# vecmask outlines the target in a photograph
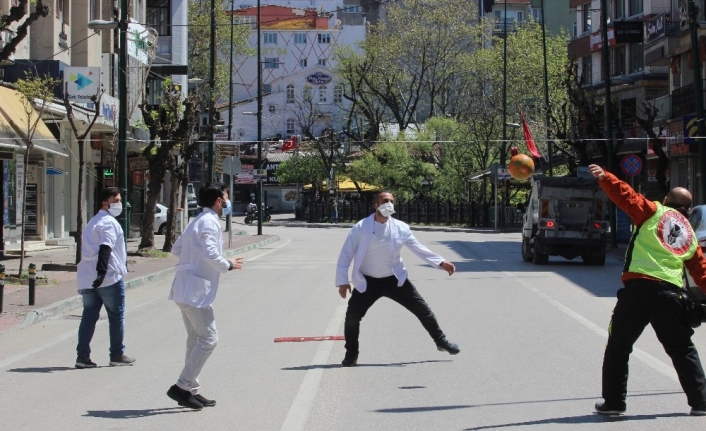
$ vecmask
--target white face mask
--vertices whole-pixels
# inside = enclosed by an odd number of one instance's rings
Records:
[[[393,203],[389,202],[379,205],[377,209],[383,217],[389,217],[395,212]]]
[[[108,211],[112,216],[116,217],[121,214],[123,209],[122,204],[123,203],[111,203],[109,208]]]

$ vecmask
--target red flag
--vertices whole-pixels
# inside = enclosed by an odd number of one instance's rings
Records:
[[[533,156],[537,158],[541,158],[533,139],[532,135],[524,116],[521,110],[520,112],[522,123],[523,132],[527,146],[529,151]]]
[[[293,141],[291,139],[289,140],[285,140],[282,147],[282,151],[284,152],[289,150],[293,150],[295,149],[295,145]]]

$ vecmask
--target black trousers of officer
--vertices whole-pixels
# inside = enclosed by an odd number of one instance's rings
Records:
[[[618,299],[612,317],[608,341],[604,356],[602,375],[602,395],[608,405],[615,408],[625,408],[627,389],[629,356],[635,343],[647,325],[651,324],[659,340],[670,357],[690,406],[694,408],[706,408],[706,378],[696,349],[691,339],[694,332],[687,322],[684,305],[678,287],[668,283],[645,279],[628,280],[617,294]]]
[[[362,293],[354,289],[348,304],[344,326],[345,346],[347,352],[357,354],[359,350],[359,341],[360,323],[370,307],[381,297],[387,297],[398,303],[414,314],[420,321],[435,342],[443,340],[445,336],[439,325],[433,312],[408,278],[402,286],[397,287],[398,281],[395,275],[383,278],[365,277],[367,281],[367,290]]]

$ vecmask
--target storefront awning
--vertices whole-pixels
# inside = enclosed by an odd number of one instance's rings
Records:
[[[354,181],[344,177],[340,177],[337,183],[337,191],[342,192],[357,192],[358,190],[355,185]],[[357,182],[362,191],[380,191],[382,187],[372,185],[362,182]],[[311,183],[303,186],[303,189],[307,190],[312,187]],[[327,190],[327,186],[323,185],[322,190]]]
[[[21,101],[21,95],[13,89],[0,86],[0,100],[2,100],[0,107],[0,133],[10,132],[14,132],[18,142],[22,142],[28,131],[28,121],[35,121],[38,115],[34,108],[30,114],[29,119],[24,106]],[[40,119],[31,140],[35,149],[62,156],[68,157],[69,153],[63,147],[54,137],[44,122]]]

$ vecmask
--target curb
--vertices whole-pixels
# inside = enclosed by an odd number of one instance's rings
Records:
[[[19,329],[48,319],[57,315],[63,314],[78,308],[82,307],[82,296],[78,294],[68,298],[57,302],[48,306],[27,312],[21,323],[13,329]],[[170,267],[156,272],[132,279],[125,282],[125,290],[131,290],[152,282],[162,279],[174,272],[174,267]],[[280,240],[279,236],[275,235],[267,239],[249,245],[226,251],[223,256],[230,257]]]
[[[438,232],[451,232],[474,233],[517,233],[521,232],[521,228],[505,230],[497,232],[492,228],[468,228],[456,227],[434,226],[429,226],[409,225],[411,230]],[[345,228],[350,230],[356,223],[338,223],[334,224],[326,223],[289,222],[288,222],[269,222],[267,226],[280,227],[320,228],[327,229]]]

